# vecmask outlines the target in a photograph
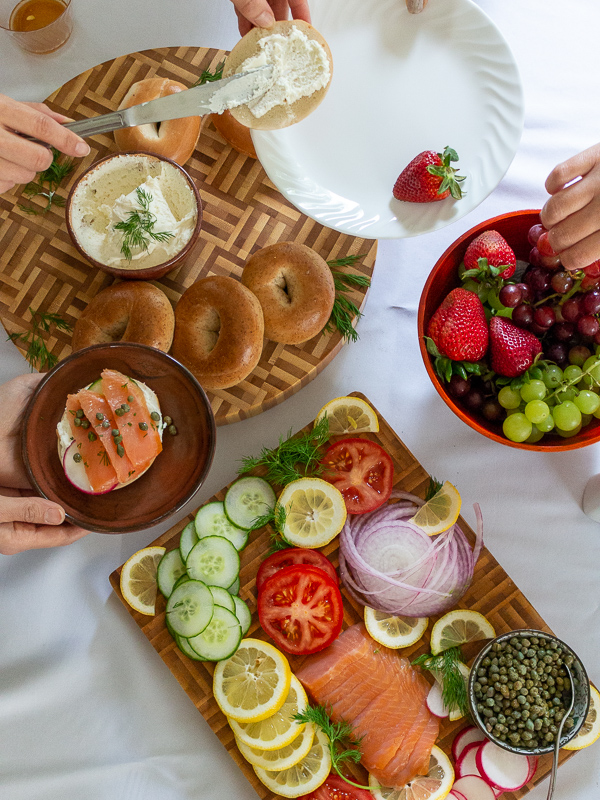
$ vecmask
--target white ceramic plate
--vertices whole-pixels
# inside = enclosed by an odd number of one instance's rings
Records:
[[[431,0],[421,14],[409,15],[404,0],[310,0],[313,23],[325,37],[332,50],[334,65],[333,81],[326,98],[310,117],[284,130],[252,133],[257,153],[270,179],[290,202],[308,216],[336,230],[365,238],[403,238],[433,231],[458,220],[479,205],[498,184],[511,163],[519,143],[523,124],[523,95],[517,66],[507,43],[490,19],[470,0]],[[457,150],[466,196],[457,202],[451,199],[427,204],[412,204],[394,200],[391,190],[400,171],[421,151],[430,149],[440,153],[447,144]]]

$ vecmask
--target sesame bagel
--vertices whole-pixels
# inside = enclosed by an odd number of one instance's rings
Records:
[[[174,314],[172,306],[165,293],[150,283],[142,281],[124,281],[110,286],[96,295],[84,310],[74,326],[72,341],[73,351],[96,344],[120,341],[141,343],[168,352],[173,338],[174,328]]]
[[[192,372],[205,389],[222,389],[234,386],[248,376],[258,363],[262,351],[264,327],[262,310],[259,302],[252,292],[234,278],[221,276],[211,276],[198,281],[185,291],[175,309],[175,329],[172,354]]]
[[[168,120],[158,124],[152,123],[116,130],[114,134],[118,149],[124,152],[144,151],[169,158],[181,165],[188,161],[195,149],[201,131],[202,117],[193,116],[179,119]],[[168,79],[159,77],[144,79],[133,84],[130,88],[119,106],[119,110],[177,93],[188,88],[184,84]]]
[[[330,268],[322,257],[305,245],[289,242],[281,242],[264,248],[253,254],[244,266],[241,282],[257,296],[263,311],[265,336],[274,341],[286,344],[300,344],[320,333],[329,320],[335,299],[334,281]]]

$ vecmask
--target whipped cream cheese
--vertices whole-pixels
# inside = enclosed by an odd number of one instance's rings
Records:
[[[245,101],[247,94],[247,89],[240,90],[237,79],[227,84],[216,92],[210,100],[210,112],[221,115],[224,111],[237,107]],[[255,75],[256,88],[253,93],[253,97],[257,99],[263,95],[273,83],[272,71],[265,74],[265,70],[260,70]]]
[[[289,35],[274,34],[263,37],[258,41],[260,52],[244,61],[236,71],[243,72],[268,64],[274,65],[272,86],[261,96],[246,105],[255,117],[259,118],[275,107],[283,104],[290,105],[303,97],[309,96],[320,89],[326,87],[330,79],[331,69],[329,59],[325,50],[319,42],[310,39],[299,29],[293,26]]]
[[[83,250],[95,261],[122,269],[145,269],[168,261],[179,253],[190,240],[196,224],[198,212],[195,197],[183,175],[169,163],[141,156],[123,155],[110,160],[91,172],[77,187],[72,199],[70,217],[73,233]],[[140,211],[137,189],[141,189],[152,198],[148,207],[155,220],[152,230],[156,232],[169,232],[174,235],[164,241],[157,241],[148,236],[147,249],[133,247],[131,260],[126,259],[121,250],[124,238],[123,232],[114,228],[119,222],[127,221],[131,212]]]

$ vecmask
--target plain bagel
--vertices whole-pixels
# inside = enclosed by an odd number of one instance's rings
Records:
[[[124,281],[110,286],[96,295],[84,310],[75,325],[72,340],[73,352],[94,344],[122,341],[141,343],[168,352],[173,338],[174,326],[174,314],[172,306],[165,293],[150,283],[142,281]]]
[[[205,389],[224,389],[235,385],[248,376],[258,363],[262,351],[264,327],[261,306],[254,294],[234,278],[222,276],[211,276],[195,282],[182,296],[175,309],[175,330],[172,355],[192,372]]]
[[[144,151],[169,158],[181,165],[185,164],[195,150],[201,129],[202,117],[193,116],[184,118],[165,121],[159,124],[150,124],[116,130],[114,134],[118,149],[124,152]],[[120,110],[179,92],[188,89],[184,84],[168,79],[159,77],[144,79],[133,84],[130,88],[119,106]]]
[[[263,310],[265,335],[268,339],[285,344],[300,344],[320,333],[330,318],[335,298],[334,280],[330,269],[325,260],[308,246],[291,242],[281,242],[261,249],[251,256],[244,266],[242,281],[257,297]]]

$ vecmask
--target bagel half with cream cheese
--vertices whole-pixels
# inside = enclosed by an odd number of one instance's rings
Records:
[[[114,134],[118,149],[125,152],[143,151],[170,158],[181,166],[187,162],[196,148],[201,129],[202,121],[201,115],[178,119],[168,120],[161,123],[152,123],[116,130]],[[177,93],[189,88],[183,84],[166,78],[154,78],[142,79],[131,86],[119,106],[119,110]]]
[[[172,355],[191,371],[205,389],[224,389],[235,385],[246,378],[257,365],[262,352],[264,328],[262,311],[259,301],[252,292],[234,278],[222,276],[211,276],[198,281],[185,291],[175,309],[175,331],[172,350]]]
[[[243,267],[242,282],[257,296],[263,311],[265,335],[268,339],[285,344],[299,344],[309,340],[322,331],[330,317],[335,299],[335,289],[333,276],[327,262],[308,246],[291,242],[281,242],[266,247],[253,254]]]
[[[237,43],[225,61],[223,77],[271,63],[274,68],[274,78],[271,86],[265,94],[248,104],[231,109],[231,114],[241,123],[251,129],[268,130],[284,128],[306,117],[322,102],[330,85],[333,69],[333,63],[330,49],[322,35],[311,25],[301,20],[277,21],[271,28],[254,28]]]

